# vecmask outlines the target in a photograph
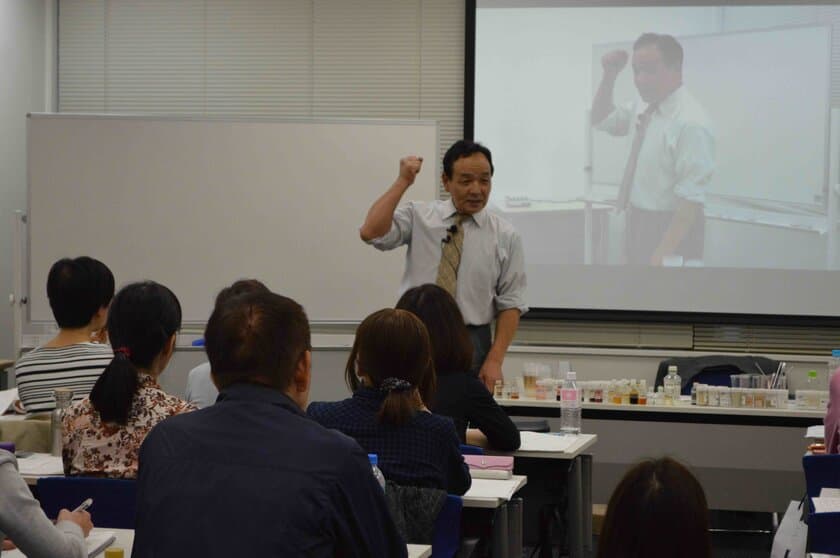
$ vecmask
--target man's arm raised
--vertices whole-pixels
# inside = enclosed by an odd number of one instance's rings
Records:
[[[414,182],[417,174],[421,171],[423,158],[414,156],[407,156],[400,160],[399,174],[397,178],[387,191],[373,203],[360,230],[360,238],[366,242],[384,235],[389,232],[396,208],[405,192]]]
[[[596,125],[605,119],[615,108],[613,97],[615,82],[618,75],[623,69],[627,63],[628,59],[628,53],[623,50],[617,50],[606,53],[602,58],[603,75],[592,103],[591,114],[591,124]]]

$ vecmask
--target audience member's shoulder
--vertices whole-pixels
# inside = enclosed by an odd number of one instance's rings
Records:
[[[427,412],[418,412],[414,420],[428,430],[438,433],[455,433],[455,428],[454,421],[451,417]]]
[[[325,402],[313,402],[309,404],[306,410],[306,414],[317,421],[336,417],[341,415],[345,412],[347,407],[350,403],[351,399],[346,399],[341,401]]]

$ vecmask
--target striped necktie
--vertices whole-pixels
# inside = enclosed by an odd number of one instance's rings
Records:
[[[454,220],[454,224],[447,231],[447,236],[442,240],[441,255],[436,282],[437,285],[445,289],[454,297],[456,292],[457,276],[460,263],[464,236],[464,229],[461,222],[468,216],[462,214],[457,214]]]
[[[638,116],[638,121],[636,125],[636,132],[623,176],[618,196],[617,205],[620,210],[624,210],[628,207],[639,155],[651,117],[658,105],[651,103],[643,113]]]

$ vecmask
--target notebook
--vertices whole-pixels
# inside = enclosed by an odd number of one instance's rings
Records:
[[[86,542],[88,553],[88,557],[92,558],[104,552],[104,550],[113,544],[116,540],[115,532],[109,531],[98,531],[96,532],[91,532],[87,537]]]

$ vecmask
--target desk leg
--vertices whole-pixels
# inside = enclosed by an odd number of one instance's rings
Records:
[[[500,507],[496,509],[493,531],[492,550],[491,552],[492,558],[508,558],[508,554],[510,546],[508,534],[509,526],[508,503],[504,502]]]
[[[583,520],[583,546],[586,556],[592,556],[593,552],[592,511],[592,482],[593,460],[591,455],[580,455],[578,458],[581,469],[582,491],[582,505],[581,512]]]
[[[508,503],[508,523],[509,547],[508,556],[511,558],[521,558],[523,551],[523,502],[522,498],[513,498]]]
[[[567,507],[569,554],[570,558],[585,558],[584,549],[584,525],[583,508],[584,500],[581,456],[577,456],[573,461],[567,479],[568,494],[567,499]]]

